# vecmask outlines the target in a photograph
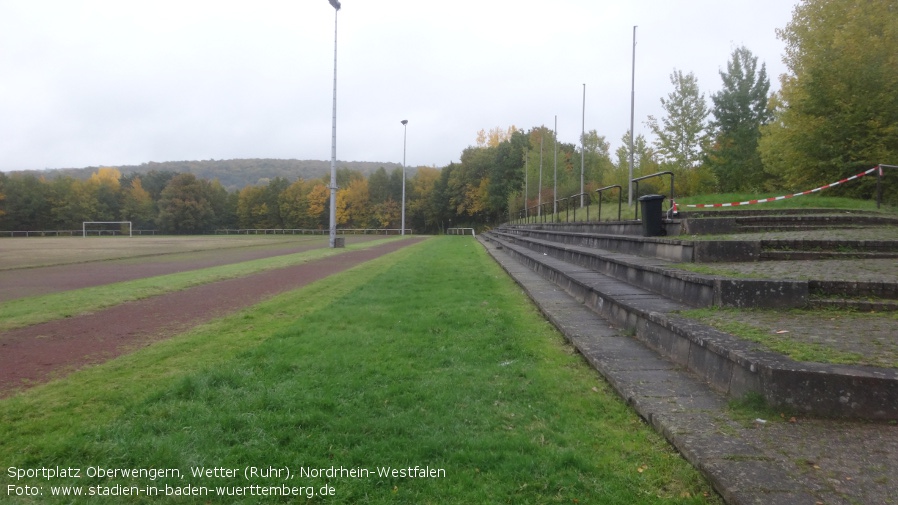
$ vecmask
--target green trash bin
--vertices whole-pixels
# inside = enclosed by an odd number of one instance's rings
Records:
[[[638,199],[641,207],[642,219],[643,236],[649,237],[667,235],[663,225],[663,216],[662,203],[665,198],[664,195],[651,194],[642,196]]]

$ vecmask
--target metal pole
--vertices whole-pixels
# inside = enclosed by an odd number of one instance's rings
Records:
[[[553,215],[557,213],[557,115],[555,116],[554,139],[554,177],[553,200]]]
[[[543,162],[543,147],[544,127],[539,134],[541,135],[540,142],[540,163],[539,170],[538,193],[538,216],[542,216],[542,211],[541,192],[542,184]]]
[[[525,191],[523,204],[524,210],[524,216],[526,220],[528,212],[528,197],[529,193],[528,176],[529,148],[529,138],[528,141],[528,147],[525,153]]]
[[[583,97],[582,118],[581,141],[581,159],[580,198],[580,207],[584,207],[584,182],[585,160],[585,110],[586,88],[585,82],[583,85]]]
[[[631,110],[630,133],[629,159],[628,193],[628,205],[632,206],[633,202],[632,183],[630,182],[633,178],[634,164],[634,124],[635,102],[635,61],[636,39],[636,32],[637,26],[633,26],[632,68],[631,85]]]
[[[334,48],[334,68],[333,91],[332,128],[331,167],[330,194],[329,242],[330,248],[334,248],[336,243],[336,193],[337,189],[336,178],[336,134],[337,80],[337,14],[340,8],[340,2],[336,0],[329,0],[330,4],[335,8],[335,25]]]
[[[405,236],[405,216],[406,194],[406,137],[408,120],[400,120],[404,128],[403,143],[403,155],[402,178],[402,198],[401,221],[402,230],[400,235]]]

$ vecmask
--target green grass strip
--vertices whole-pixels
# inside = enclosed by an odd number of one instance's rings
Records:
[[[246,276],[265,271],[304,263],[354,250],[368,248],[399,239],[390,238],[348,245],[344,248],[335,249],[324,247],[303,252],[207,268],[55,293],[7,301],[0,304],[0,332],[91,312],[127,302],[164,294],[218,281]]]
[[[135,479],[82,479],[69,485],[128,485],[182,488],[186,486],[310,486],[316,492],[329,485],[332,497],[315,496],[312,503],[591,503],[595,504],[721,503],[701,476],[625,405],[540,314],[478,244],[469,238],[447,237],[432,239],[288,294],[175,339],[0,402],[0,461],[2,467],[101,466],[108,468],[179,468],[183,478]],[[255,496],[221,498],[213,495],[168,500],[179,503],[306,503],[306,495],[291,498]],[[250,478],[192,477],[191,466],[237,468],[240,475],[250,466],[262,469]],[[429,467],[437,476],[410,477],[381,470]],[[300,477],[301,468],[325,469],[322,475]],[[158,503],[159,497],[128,497],[132,503]],[[367,476],[345,476],[340,469],[373,472]],[[89,503],[115,503],[120,498],[93,498]],[[48,492],[50,483],[28,480]],[[41,502],[69,502],[46,497]],[[286,468],[295,478],[284,480]]]

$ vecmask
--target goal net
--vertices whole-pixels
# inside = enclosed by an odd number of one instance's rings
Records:
[[[86,237],[90,235],[103,236],[114,236],[127,234],[130,238],[132,235],[132,221],[84,221],[82,225],[83,236]]]

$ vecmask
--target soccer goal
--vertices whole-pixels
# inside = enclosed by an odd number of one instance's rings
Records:
[[[475,232],[474,228],[447,228],[447,235],[466,235],[470,234],[472,237],[475,236]]]
[[[132,221],[86,221],[82,223],[82,228],[83,236],[87,237],[89,233],[99,236],[106,235],[123,235],[125,232],[125,225],[127,225],[127,232],[129,237],[133,236]],[[112,225],[119,225],[116,227],[110,226]]]

